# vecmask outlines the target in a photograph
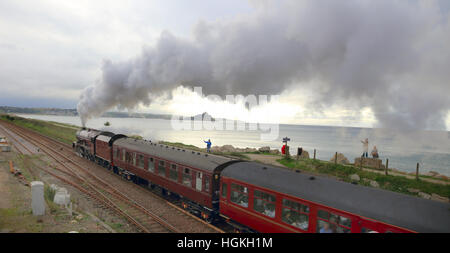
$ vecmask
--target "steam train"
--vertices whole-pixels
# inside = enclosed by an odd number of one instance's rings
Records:
[[[179,198],[184,208],[209,222],[226,221],[240,232],[294,233],[298,232],[321,233],[363,233],[450,232],[450,204],[410,196],[384,190],[351,184],[320,176],[312,176],[300,171],[292,171],[259,163],[240,160],[159,144],[146,140],[138,140],[119,134],[91,129],[82,129],[76,133],[77,141],[73,143],[73,148],[79,155],[92,161],[137,184],[152,188],[160,188],[162,192]]]

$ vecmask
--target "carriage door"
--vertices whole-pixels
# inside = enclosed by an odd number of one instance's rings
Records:
[[[203,176],[202,172],[196,172],[196,190],[201,191],[202,191],[202,180]]]

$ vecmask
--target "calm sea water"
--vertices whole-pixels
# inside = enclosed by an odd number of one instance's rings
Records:
[[[290,146],[295,153],[296,147],[303,147],[312,155],[315,148],[317,151],[316,158],[329,161],[336,151],[342,153],[352,162],[363,153],[361,140],[369,137],[369,154],[374,144],[376,145],[383,163],[389,157],[389,167],[410,172],[415,172],[416,164],[420,162],[420,171],[425,172],[431,170],[450,176],[450,131],[398,131],[383,129],[355,128],[351,127],[313,126],[289,125],[280,125],[278,138],[273,141],[261,141],[262,131],[239,131],[235,130],[223,131],[191,130],[173,130],[170,120],[134,118],[97,118],[89,121],[87,127],[127,134],[137,134],[151,140],[163,140],[173,142],[180,142],[202,147],[206,144],[202,140],[211,139],[213,146],[230,145],[243,148],[248,147],[258,148],[264,146],[280,149],[283,144],[281,139],[286,136],[291,139]],[[24,117],[71,124],[81,126],[79,117],[43,115],[34,115],[20,114]],[[112,124],[108,127],[103,126],[106,121]]]

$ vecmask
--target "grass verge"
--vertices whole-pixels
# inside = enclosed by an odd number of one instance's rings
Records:
[[[75,138],[76,131],[81,128],[71,125],[62,123],[58,123],[33,119],[28,119],[17,116],[13,116],[4,114],[0,115],[0,119],[14,124],[20,126],[33,130],[42,134],[68,144],[70,144],[77,139]]]
[[[438,184],[421,180],[410,179],[403,176],[386,175],[368,171],[364,171],[352,166],[337,164],[311,159],[303,159],[298,161],[293,159],[282,158],[277,160],[281,164],[291,169],[297,169],[319,173],[319,174],[330,175],[346,182],[351,182],[350,175],[357,174],[360,178],[360,184],[363,185],[370,186],[370,181],[375,181],[379,184],[380,188],[396,192],[412,195],[417,195],[418,193],[408,191],[409,188],[413,189],[417,189],[424,193],[431,194],[435,193],[441,196],[449,198],[450,196],[450,185]]]

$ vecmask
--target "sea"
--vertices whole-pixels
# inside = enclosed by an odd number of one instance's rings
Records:
[[[431,170],[450,177],[450,131],[405,131],[388,129],[327,126],[293,125],[281,124],[277,126],[275,138],[267,139],[268,131],[257,129],[256,130],[232,128],[228,130],[206,130],[204,126],[194,130],[193,124],[187,129],[182,129],[178,126],[174,126],[173,121],[164,119],[130,118],[101,118],[90,119],[86,126],[92,128],[130,135],[135,134],[152,141],[161,141],[178,142],[203,147],[207,145],[203,141],[210,139],[213,146],[231,145],[241,148],[259,148],[267,145],[273,149],[281,149],[285,136],[291,140],[287,143],[291,149],[291,154],[295,154],[298,147],[307,150],[312,158],[315,149],[317,159],[330,161],[336,151],[343,154],[353,163],[354,159],[361,156],[363,151],[363,146],[361,142],[364,138],[369,138],[369,156],[374,144],[377,148],[384,165],[389,158],[389,168],[394,168],[407,172],[415,172],[418,162],[421,174]],[[22,117],[64,123],[81,126],[81,119],[76,116],[64,116],[25,114],[17,114]],[[110,122],[110,126],[104,126],[106,122]]]

